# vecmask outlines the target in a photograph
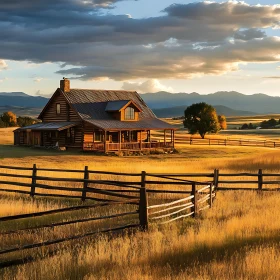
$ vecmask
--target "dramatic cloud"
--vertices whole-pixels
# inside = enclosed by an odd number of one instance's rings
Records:
[[[78,8],[82,9],[98,7],[103,7],[101,8],[107,7],[117,2],[121,1],[123,0],[85,0],[87,1],[81,0],[50,0],[46,1],[30,0],[1,0],[0,7],[0,8],[4,10],[25,9],[32,9],[30,10],[40,9],[44,8],[47,9],[51,7],[54,8],[58,8],[62,9],[69,10],[74,8],[75,10]]]
[[[256,39],[249,41],[236,41],[235,43],[227,42],[215,48],[195,45],[197,46],[183,42],[178,46],[172,47],[167,47],[163,44],[157,44],[148,48],[141,46],[132,48],[128,46],[110,47],[105,45],[92,48],[90,52],[87,48],[81,50],[83,54],[94,53],[94,57],[83,56],[82,67],[75,67],[58,71],[59,74],[68,76],[75,75],[81,79],[87,79],[103,77],[107,77],[119,80],[135,79],[144,77],[153,79],[160,78],[175,78],[186,79],[204,75],[220,75],[230,71],[238,70],[238,64],[248,62],[276,62],[280,60],[280,38],[276,37],[270,38],[268,37],[261,40]],[[109,52],[111,60],[105,58]],[[67,57],[71,54],[64,53]]]
[[[0,71],[8,68],[8,67],[7,63],[3,60],[0,59]]]
[[[128,15],[113,15],[109,13],[103,14],[101,7],[112,8],[116,0],[51,0],[47,1],[27,0],[2,0],[0,4],[0,33],[1,55],[3,59],[20,60],[26,60],[37,63],[46,62],[58,63],[64,67],[56,73],[67,76],[72,75],[76,78],[85,80],[107,78],[118,80],[125,80],[143,78],[151,79],[166,78],[181,78],[185,79],[205,75],[220,75],[229,71],[237,70],[240,63],[255,62],[275,62],[280,60],[280,42],[278,37],[266,37],[265,28],[280,28],[280,5],[249,5],[243,2],[231,1],[222,3],[208,2],[197,2],[189,4],[175,4],[166,8],[161,16],[148,18],[135,19]],[[148,85],[133,85],[138,87]]]
[[[238,31],[234,34],[234,38],[237,39],[247,41],[257,38],[263,38],[267,36],[265,32],[261,30],[255,29],[246,29],[248,30]]]
[[[198,21],[202,21],[207,22],[212,24],[223,25],[228,25],[248,27],[262,27],[279,26],[280,5],[250,5],[242,1],[229,1],[221,3],[209,2],[204,2],[185,4],[174,4],[168,7],[164,10],[169,16],[181,18],[186,19],[192,19]]]
[[[152,79],[141,83],[142,82],[137,83],[133,82],[124,82],[122,88],[122,89],[127,90],[133,90],[137,91],[141,93],[152,93],[162,91],[172,92],[174,91],[172,87],[169,87],[165,86],[162,84],[156,79]]]

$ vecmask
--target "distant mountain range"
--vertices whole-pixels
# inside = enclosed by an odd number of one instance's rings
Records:
[[[0,92],[0,107],[8,106],[25,107],[30,107],[41,108],[45,106],[49,99],[44,97],[38,96],[31,96],[26,94],[22,92],[8,92],[10,93],[4,92]]]
[[[187,106],[183,105],[184,106],[178,106],[169,108],[153,109],[153,111],[156,115],[157,117],[162,118],[170,118],[174,117],[183,116],[185,110]],[[213,107],[215,108],[218,115],[233,116],[248,116],[259,115],[255,112],[236,110],[232,109],[226,106],[220,105],[214,105]]]
[[[214,106],[220,105],[228,107],[234,110],[247,112],[251,114],[250,112],[254,112],[255,114],[259,114],[280,113],[280,97],[274,97],[263,94],[245,95],[234,91],[229,92],[218,92],[211,94],[205,95],[201,95],[195,92],[191,93],[179,93],[175,94],[167,92],[163,92],[142,94],[141,96],[148,105],[150,107],[156,112],[155,108],[156,109],[164,109],[167,116],[169,108],[173,108],[172,111],[174,110],[174,107],[186,107],[194,103],[205,102]],[[177,115],[181,115],[183,111],[182,112],[182,108]],[[159,114],[163,115],[162,110]],[[226,115],[230,115],[227,112]]]
[[[229,92],[218,92],[206,95],[201,95],[197,93],[176,93],[162,92],[141,94],[142,98],[155,113],[159,117],[177,117],[182,116],[186,107],[194,103],[201,102],[205,102],[212,105],[216,108],[218,114],[223,114],[227,116],[236,116],[245,115],[243,116],[262,114],[280,113],[280,97],[274,97],[263,94],[245,95],[234,91]],[[25,115],[37,116],[41,109],[45,106],[49,99],[45,97],[28,95],[22,92],[0,92],[0,113],[9,110],[14,111],[16,114]]]

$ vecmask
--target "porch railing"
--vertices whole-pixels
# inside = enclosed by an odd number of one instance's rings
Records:
[[[170,142],[141,142],[143,143],[137,142],[124,142],[122,143],[106,143],[106,150],[109,151],[130,150],[143,150],[147,149],[164,148],[172,148],[174,143]],[[84,142],[83,147],[84,151],[104,151],[105,147],[104,143],[88,142]]]

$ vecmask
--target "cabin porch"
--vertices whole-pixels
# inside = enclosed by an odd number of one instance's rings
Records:
[[[91,134],[86,134],[84,138],[83,146],[83,150],[86,151],[112,152],[123,151],[137,151],[155,149],[173,149],[174,147],[175,132],[173,128],[170,130],[164,130],[162,137],[151,137],[151,130],[142,130],[110,131],[95,131]],[[88,141],[91,137],[94,141]]]
[[[49,147],[77,147],[82,148],[82,130],[76,123],[70,122],[56,122],[54,123],[38,123],[30,126],[19,128],[14,131],[14,144],[24,146]]]

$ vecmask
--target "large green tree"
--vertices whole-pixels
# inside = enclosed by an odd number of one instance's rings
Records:
[[[204,138],[206,133],[217,133],[220,129],[218,118],[216,111],[214,107],[206,103],[202,102],[203,103],[197,103],[190,106],[185,110],[184,121],[183,121],[185,128],[189,128],[188,129],[191,134],[199,133],[202,138]]]

